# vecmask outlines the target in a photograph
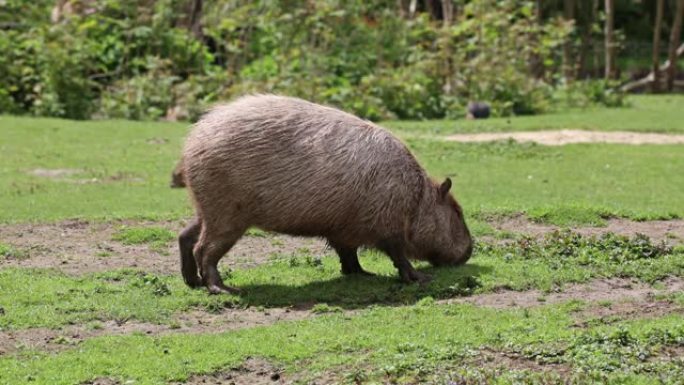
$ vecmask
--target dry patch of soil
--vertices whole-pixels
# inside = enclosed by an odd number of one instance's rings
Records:
[[[147,245],[125,245],[112,239],[115,232],[122,226],[161,226],[178,233],[186,224],[182,222],[146,222],[124,221],[104,223],[92,223],[84,221],[65,221],[54,224],[21,224],[0,226],[0,242],[12,245],[22,251],[23,257],[0,260],[0,268],[10,266],[41,268],[54,268],[69,274],[82,274],[124,268],[134,268],[153,273],[174,274],[179,272],[178,252],[176,242],[171,242],[161,250],[151,248]],[[269,235],[264,237],[244,236],[221,262],[223,266],[236,267],[249,267],[264,263],[276,256],[286,256],[296,253],[306,253],[321,256],[328,252],[325,243],[319,239],[290,237],[282,235]]]
[[[466,142],[486,142],[511,139],[518,142],[532,142],[544,145],[555,146],[578,143],[611,143],[637,145],[646,144],[684,144],[684,135],[649,133],[628,132],[616,131],[611,132],[565,129],[560,130],[518,132],[461,134],[447,136],[445,139],[449,141]]]
[[[121,384],[117,381],[109,378],[97,378],[97,379],[80,384],[83,385],[117,385]]]
[[[577,284],[565,286],[562,291],[548,294],[538,290],[532,290],[520,292],[516,291],[503,291],[494,293],[482,294],[464,298],[450,299],[437,302],[444,303],[468,303],[480,306],[499,308],[530,307],[549,304],[566,302],[572,300],[579,300],[587,302],[624,301],[626,300],[648,302],[658,294],[669,294],[684,291],[684,278],[670,277],[662,282],[664,288],[659,290],[640,282],[627,279],[610,279],[596,280],[583,284]]]
[[[57,179],[67,177],[83,172],[83,170],[77,169],[48,169],[38,168],[29,171],[28,174],[35,176],[47,178],[52,178]]]
[[[679,219],[675,220],[635,221],[622,218],[612,218],[607,220],[607,225],[604,227],[574,227],[572,230],[582,235],[589,236],[610,233],[632,237],[638,234],[643,234],[656,241],[664,241],[670,244],[675,244],[684,242],[684,220]],[[497,230],[511,233],[515,233],[539,237],[559,229],[561,227],[549,224],[537,223],[529,220],[523,215],[507,217],[489,223]]]
[[[34,176],[51,179],[62,182],[77,184],[106,183],[123,181],[130,182],[141,182],[145,180],[132,174],[123,172],[117,172],[113,174],[99,178],[75,178],[73,177],[85,172],[84,170],[78,169],[48,169],[38,168],[27,171],[27,174]]]
[[[172,385],[178,385],[182,384],[193,385],[247,385],[288,384],[292,381],[287,381],[283,376],[282,370],[268,361],[260,358],[250,358],[244,362],[239,366],[228,371],[205,375],[192,375],[186,382],[178,383],[172,383]]]
[[[653,301],[635,300],[623,300],[616,302],[602,303],[596,303],[589,307],[581,311],[574,314],[575,318],[579,320],[574,326],[581,327],[586,327],[594,321],[598,321],[602,324],[607,324],[628,319],[647,318],[655,318],[664,316],[670,314],[684,314],[684,308],[671,301],[659,300]]]
[[[523,356],[517,353],[500,351],[484,348],[479,351],[474,363],[479,367],[497,370],[509,371],[511,370],[524,371],[528,371],[540,373],[555,374],[562,376],[566,376],[573,370],[569,365],[554,363],[541,363]]]

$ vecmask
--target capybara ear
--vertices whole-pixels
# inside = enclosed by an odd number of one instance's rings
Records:
[[[445,198],[449,191],[452,186],[452,182],[450,178],[447,177],[444,182],[440,185],[439,192],[440,190],[440,196],[443,198]]]

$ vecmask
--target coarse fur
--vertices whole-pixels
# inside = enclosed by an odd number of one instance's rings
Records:
[[[413,269],[406,257],[427,260],[436,265],[465,263],[472,251],[472,241],[460,207],[449,193],[452,182],[448,179],[440,185],[432,181],[403,143],[383,128],[339,110],[294,98],[271,95],[251,95],[213,108],[197,122],[186,140],[182,160],[182,171],[196,210],[196,218],[180,236],[182,269],[185,280],[191,286],[206,285],[211,293],[236,291],[223,285],[216,269],[218,261],[251,225],[265,230],[293,235],[324,237],[339,255],[343,273],[365,273],[357,261],[356,249],[362,246],[379,248],[390,256],[404,281],[421,281],[427,278]]]
[[[186,184],[184,178],[183,168],[183,164],[182,160],[179,160],[176,165],[172,173],[170,185],[171,188],[182,188],[186,187]]]

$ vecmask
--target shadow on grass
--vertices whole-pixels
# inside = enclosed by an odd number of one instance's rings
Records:
[[[416,269],[432,276],[432,281],[426,284],[403,284],[396,275],[354,276],[343,276],[323,281],[310,282],[301,285],[273,284],[244,284],[239,287],[244,291],[241,297],[241,303],[251,306],[276,307],[290,306],[306,309],[317,303],[322,303],[347,309],[360,308],[375,304],[412,304],[423,298],[429,296],[438,299],[470,295],[474,289],[480,286],[479,276],[490,272],[492,268],[472,263],[457,267],[424,267]]]

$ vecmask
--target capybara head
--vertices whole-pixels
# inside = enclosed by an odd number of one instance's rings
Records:
[[[414,258],[426,260],[435,266],[452,265],[459,265],[464,263],[471,257],[473,246],[473,241],[464,219],[463,212],[460,206],[449,192],[452,185],[452,181],[448,178],[441,184],[430,186],[434,189],[430,195],[433,197],[430,209],[425,211],[420,221],[421,228],[416,231]]]

